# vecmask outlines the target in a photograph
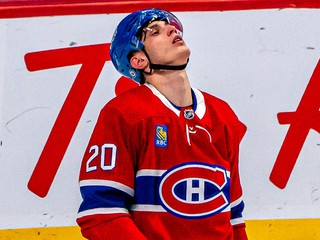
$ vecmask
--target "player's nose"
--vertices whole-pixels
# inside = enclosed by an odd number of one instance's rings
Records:
[[[175,33],[179,33],[178,32],[175,26],[173,26],[169,24],[167,26],[167,35],[170,36]]]

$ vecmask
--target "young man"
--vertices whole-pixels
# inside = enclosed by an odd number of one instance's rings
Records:
[[[132,13],[122,20],[115,32],[112,40],[110,52],[112,60],[117,70],[124,75],[140,83],[140,86],[124,92],[112,100],[102,109],[83,159],[80,175],[80,187],[83,199],[77,221],[81,228],[83,236],[89,239],[164,240],[247,240],[242,212],[244,206],[238,168],[239,145],[246,129],[228,105],[223,101],[206,93],[190,87],[189,80],[185,69],[191,52],[183,40],[182,35],[183,30],[180,21],[171,13],[157,9],[149,9]]]

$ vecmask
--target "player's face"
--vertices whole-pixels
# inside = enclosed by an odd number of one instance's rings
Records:
[[[174,65],[178,65],[185,64],[190,54],[190,50],[186,45],[182,38],[182,34],[176,27],[171,25],[164,21],[154,21],[147,26],[143,29],[142,38],[143,43],[152,63],[161,64]]]

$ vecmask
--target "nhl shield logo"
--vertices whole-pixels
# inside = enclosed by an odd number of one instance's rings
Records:
[[[189,120],[193,119],[194,117],[194,113],[193,109],[188,109],[184,110],[184,117]]]

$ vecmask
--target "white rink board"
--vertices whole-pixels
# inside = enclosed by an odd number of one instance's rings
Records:
[[[288,129],[289,125],[279,125],[277,118],[277,113],[295,111],[320,57],[320,10],[312,9],[284,9],[282,10],[262,10],[219,12],[176,12],[184,26],[184,39],[192,51],[188,68],[188,74],[193,86],[226,100],[232,107],[248,129],[241,145],[241,174],[246,206],[245,219],[320,218],[320,134],[311,130],[306,140],[286,189],[278,189],[269,180],[269,176]],[[109,15],[95,15],[0,19],[0,111],[1,126],[0,133],[0,188],[1,196],[0,213],[0,229],[34,227],[75,225],[76,213],[81,199],[78,188],[78,175],[81,159],[100,109],[110,99],[115,96],[113,87],[120,76],[109,62],[106,63],[78,125],[48,195],[44,198],[40,198],[28,190],[27,184],[66,96],[81,66],[75,66],[31,72],[26,69],[24,55],[28,53],[56,49],[109,43],[115,27],[126,14],[111,14]]]

